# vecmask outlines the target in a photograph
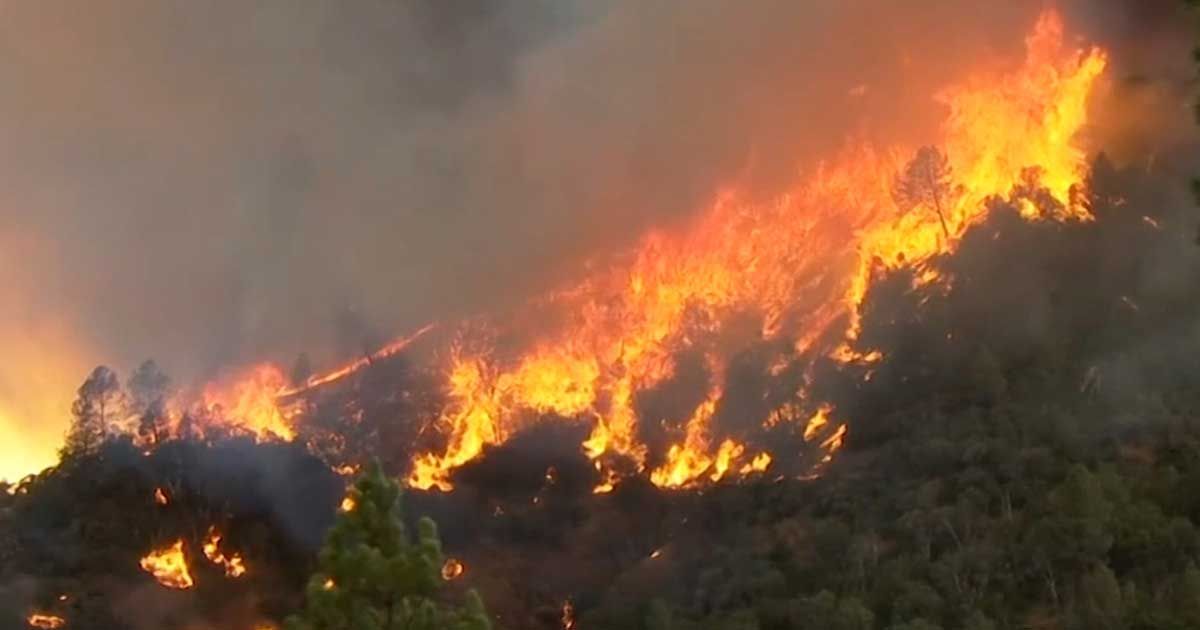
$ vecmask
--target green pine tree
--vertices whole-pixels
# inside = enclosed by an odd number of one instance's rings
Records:
[[[286,630],[489,630],[491,625],[480,598],[473,590],[468,593],[461,607],[444,604],[436,597],[443,582],[440,571],[444,561],[435,522],[427,518],[420,520],[416,541],[411,541],[400,516],[399,504],[401,488],[386,476],[376,462],[355,484],[350,494],[354,507],[340,514],[318,556],[318,568],[307,584],[305,609],[286,620]]]

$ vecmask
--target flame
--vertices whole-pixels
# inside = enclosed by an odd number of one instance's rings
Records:
[[[167,547],[153,551],[141,559],[140,564],[141,568],[152,575],[161,586],[174,589],[190,589],[194,584],[183,550],[183,540],[181,539]]]
[[[459,560],[452,558],[448,558],[444,563],[441,569],[441,574],[444,580],[452,580],[462,575],[465,571],[465,566]]]
[[[44,613],[32,613],[27,618],[27,622],[30,627],[48,630],[55,630],[66,626],[66,619],[55,615]]]
[[[771,455],[766,452],[761,452],[739,470],[739,473],[743,476],[758,472],[765,472],[769,467],[772,461]]]
[[[344,497],[339,507],[341,512],[349,512],[354,510],[356,506],[356,500],[352,497],[348,496]]]
[[[1036,180],[1062,207],[1049,217],[1028,203],[1019,210],[1029,220],[1091,220],[1078,194],[1088,172],[1087,155],[1075,140],[1087,122],[1087,100],[1108,62],[1100,48],[1081,50],[1065,45],[1063,21],[1055,11],[1042,13],[1026,41],[1026,60],[1006,73],[980,73],[942,91],[936,99],[947,112],[935,152],[906,147],[875,148],[863,141],[853,142],[777,198],[763,203],[734,188],[723,189],[689,228],[677,234],[650,233],[627,260],[535,303],[533,309],[560,314],[562,322],[521,350],[453,351],[448,372],[450,404],[438,422],[447,438],[444,450],[416,455],[408,482],[413,488],[450,490],[449,472],[526,427],[533,420],[546,414],[593,424],[581,447],[605,477],[597,492],[612,490],[614,478],[609,462],[619,458],[644,471],[649,453],[639,439],[635,397],[674,376],[676,354],[705,335],[718,333],[734,313],[759,312],[762,338],[786,337],[792,341],[793,360],[811,360],[815,350],[841,361],[870,365],[884,358],[876,351],[855,349],[861,326],[861,303],[878,268],[915,267],[922,285],[941,280],[927,262],[953,249],[966,231],[986,218],[989,198]],[[681,439],[671,444],[650,479],[662,487],[681,487],[769,466],[769,454],[738,467],[745,446],[733,436],[717,436],[714,424],[724,392],[721,355],[708,360],[710,391],[686,421]],[[917,155],[933,156],[948,179],[944,189],[905,208],[897,199],[897,179]],[[802,430],[809,441],[824,433],[831,409],[819,405]],[[844,423],[821,444],[831,453],[841,447],[846,430]],[[767,425],[799,416],[790,411],[765,418]]]
[[[217,418],[251,431],[260,439],[280,439],[289,441],[295,438],[295,432],[289,417],[281,407],[277,400],[282,392],[286,391],[286,379],[279,367],[265,363],[251,368],[241,377],[224,386],[214,383],[207,386],[203,393],[203,407]]]
[[[245,574],[247,570],[241,556],[236,553],[230,556],[226,556],[218,549],[222,539],[221,535],[216,531],[215,527],[210,527],[203,548],[204,555],[212,563],[222,567],[227,577],[236,578]]]
[[[164,492],[161,487],[156,487],[154,493],[154,499],[156,504],[162,506],[168,505],[169,501],[168,498]]]
[[[430,323],[410,335],[396,339],[368,356],[360,358],[324,374],[311,377],[300,387],[282,389],[277,393],[277,397],[284,397],[293,395],[340,380],[370,365],[374,362],[396,355],[429,332],[436,328],[436,323]]]
[[[562,605],[561,621],[563,630],[573,630],[575,626],[574,607],[570,600],[565,600]]]

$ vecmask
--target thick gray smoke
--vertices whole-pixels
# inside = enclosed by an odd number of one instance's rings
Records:
[[[324,364],[427,321],[509,304],[575,273],[582,261],[626,246],[647,228],[680,221],[733,180],[765,195],[855,134],[885,142],[927,140],[941,113],[930,96],[975,63],[1014,57],[1043,0],[1006,2],[916,1],[609,2],[517,1],[280,0],[191,2],[183,0],[46,1],[6,3],[0,11],[0,289],[8,300],[0,316],[0,434],[55,436],[66,420],[55,415],[90,365],[103,361],[122,368],[151,355],[185,383],[222,367],[265,358],[286,361],[302,350]],[[1129,36],[1108,26],[1131,19],[1127,7],[1157,3],[1077,0],[1065,7],[1083,28],[1117,39]]]

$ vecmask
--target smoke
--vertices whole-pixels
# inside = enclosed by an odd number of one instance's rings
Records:
[[[918,144],[930,136],[940,114],[930,95],[971,68],[1012,57],[1042,0],[995,3],[924,0],[916,2],[760,2],[737,6],[716,0],[682,3],[609,2],[337,2],[276,0],[254,3],[127,0],[87,4],[50,0],[3,7],[0,70],[7,93],[0,103],[0,289],[8,298],[0,319],[0,437],[16,434],[36,460],[53,451],[75,383],[98,361],[124,367],[152,355],[182,382],[210,377],[220,367],[266,358],[285,361],[306,350],[318,364],[361,352],[363,346],[435,319],[502,307],[577,274],[582,263],[619,251],[647,229],[682,222],[720,187],[735,183],[766,196],[853,136]],[[1067,8],[1084,29],[1117,42],[1140,38],[1111,24],[1165,22],[1144,3],[1076,0]],[[28,471],[35,461],[8,459],[0,476]]]

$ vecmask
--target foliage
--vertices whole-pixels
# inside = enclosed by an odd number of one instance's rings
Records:
[[[441,569],[444,560],[436,527],[432,520],[425,518],[419,522],[416,541],[410,540],[398,513],[401,490],[397,484],[386,476],[376,462],[356,483],[350,496],[355,506],[339,516],[318,556],[318,568],[306,586],[306,606],[301,613],[289,619],[286,628],[293,630],[489,630],[490,622],[479,597],[473,590],[467,593],[464,607],[447,606],[435,599],[442,584]]]

